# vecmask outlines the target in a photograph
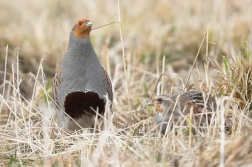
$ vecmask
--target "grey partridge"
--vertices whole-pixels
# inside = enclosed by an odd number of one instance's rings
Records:
[[[210,96],[207,96],[204,98],[202,93],[197,91],[189,91],[179,94],[170,96],[166,95],[159,95],[155,97],[156,109],[157,112],[156,115],[155,121],[157,125],[160,125],[160,130],[162,134],[164,134],[168,125],[168,123],[172,115],[172,111],[174,114],[174,122],[177,123],[181,115],[186,115],[190,113],[191,106],[193,109],[193,114],[195,114],[195,119],[200,120],[199,124],[203,124],[207,122],[206,118],[208,118],[208,122],[211,118],[211,112],[216,110],[216,103],[214,98]]]
[[[53,94],[53,99],[56,104],[56,119],[59,125],[70,130],[77,130],[81,128],[74,122],[76,122],[83,128],[94,128],[95,120],[96,111],[103,115],[105,111],[106,98],[105,95],[108,95],[110,108],[112,107],[113,99],[112,85],[109,76],[101,65],[90,41],[90,35],[92,23],[87,19],[83,19],[76,22],[70,34],[68,48],[66,52],[61,65],[54,77],[52,90]]]

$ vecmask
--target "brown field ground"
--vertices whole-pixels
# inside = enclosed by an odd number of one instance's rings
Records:
[[[37,0],[10,1],[0,0],[0,7],[0,148],[0,166],[151,166],[239,166],[252,165],[252,103],[252,0],[208,0],[204,1],[196,0],[191,1],[151,0],[125,0],[121,1],[118,8],[118,1],[106,0],[83,1]],[[83,18],[89,18],[93,23],[93,28],[113,22],[121,22],[100,28],[91,32],[91,40],[101,63],[107,71],[112,81],[115,96],[112,112],[108,112],[105,121],[106,129],[100,133],[92,133],[88,131],[71,133],[62,129],[55,123],[53,103],[51,97],[52,78],[62,59],[66,50],[70,31],[76,21]],[[154,120],[156,111],[154,107],[147,105],[150,99],[159,93],[168,94],[173,94],[181,92],[187,89],[196,90],[214,95],[218,106],[214,117],[204,133],[198,130],[191,121],[188,126],[176,126],[164,135],[160,134]],[[188,133],[191,126],[195,127],[195,133]],[[123,31],[120,35],[120,24]],[[161,73],[163,78],[158,80]],[[191,116],[186,116],[189,121]]]

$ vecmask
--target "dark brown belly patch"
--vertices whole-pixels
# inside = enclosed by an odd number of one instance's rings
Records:
[[[85,114],[89,114],[96,115],[96,113],[89,107],[91,107],[95,110],[99,110],[99,114],[103,115],[105,111],[105,104],[104,100],[99,98],[98,94],[97,94],[93,92],[85,92],[87,93],[81,92],[73,92],[71,93],[70,93],[66,96],[64,104],[65,112],[70,116],[75,119],[79,118],[83,115]]]

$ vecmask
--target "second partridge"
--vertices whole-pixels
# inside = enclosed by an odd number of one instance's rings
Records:
[[[186,115],[190,113],[190,110],[192,107],[193,111],[194,116],[195,114],[196,119],[200,120],[200,124],[205,123],[206,121],[206,115],[209,121],[211,117],[211,112],[216,110],[216,103],[214,98],[210,96],[207,96],[204,98],[202,93],[197,91],[189,91],[179,94],[170,96],[166,95],[159,95],[155,97],[156,105],[156,109],[157,113],[155,118],[156,124],[161,125],[161,133],[163,133],[164,134],[168,125],[167,125],[173,113],[175,123],[177,123],[181,115]]]

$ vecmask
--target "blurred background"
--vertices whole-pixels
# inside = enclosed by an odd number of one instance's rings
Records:
[[[209,0],[205,1],[195,0],[191,1],[153,0],[140,0],[136,1],[130,0],[125,0],[120,2],[120,8],[122,28],[122,33],[127,61],[129,69],[137,68],[154,73],[158,72],[157,61],[161,61],[164,55],[166,58],[166,64],[170,67],[171,71],[180,75],[188,75],[188,71],[193,62],[205,33],[208,31],[209,51],[209,57],[218,60],[222,60],[222,55],[226,55],[234,53],[246,52],[246,48],[251,47],[251,41],[252,17],[252,0],[246,0],[241,1],[233,0]],[[29,72],[36,73],[40,62],[43,58],[43,69],[48,79],[52,78],[62,59],[67,48],[69,35],[72,28],[77,20],[85,18],[89,18],[93,24],[93,28],[116,21],[118,21],[118,10],[117,1],[113,0],[96,0],[92,1],[84,0],[63,1],[59,0],[32,0],[14,1],[0,0],[0,71],[4,70],[5,47],[9,44],[8,67],[7,71],[11,71],[11,64],[15,58],[15,49],[19,47],[20,69],[24,79],[27,79],[21,89],[28,98],[31,91],[29,88],[29,76],[25,77]],[[115,69],[122,72],[123,68],[120,35],[119,30],[119,24],[114,24],[95,30],[91,32],[91,39],[95,50],[102,64],[106,67],[105,55],[109,56],[110,75],[112,80],[119,76],[114,73]],[[197,66],[201,66],[205,60],[206,45],[204,44],[201,49],[197,62]]]

